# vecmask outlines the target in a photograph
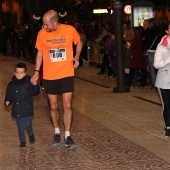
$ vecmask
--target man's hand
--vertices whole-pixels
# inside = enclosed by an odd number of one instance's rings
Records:
[[[74,58],[72,61],[73,63],[74,68],[77,68],[79,65],[79,60],[78,60]]]
[[[36,85],[39,78],[39,73],[40,72],[36,71],[35,72],[31,79],[31,83],[34,85]]]
[[[37,85],[37,83],[36,79],[32,79],[31,82],[33,85]]]

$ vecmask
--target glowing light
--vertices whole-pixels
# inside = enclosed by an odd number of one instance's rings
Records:
[[[94,14],[107,13],[108,13],[108,10],[106,9],[94,9],[93,12]]]

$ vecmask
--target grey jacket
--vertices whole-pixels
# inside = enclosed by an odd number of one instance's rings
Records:
[[[155,53],[154,60],[154,66],[157,70],[158,69],[155,85],[157,87],[163,89],[170,89],[170,47],[169,45],[165,46],[162,43],[164,36],[161,41],[158,45]],[[168,37],[168,45],[170,41],[170,40]]]

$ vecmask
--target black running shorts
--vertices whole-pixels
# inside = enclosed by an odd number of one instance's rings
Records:
[[[43,85],[44,89],[47,94],[55,94],[53,95],[61,94],[69,92],[74,92],[74,77],[68,77],[64,78],[55,80],[45,80],[44,78],[43,83]]]

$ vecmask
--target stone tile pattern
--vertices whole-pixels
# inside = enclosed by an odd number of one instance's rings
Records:
[[[64,133],[62,117],[63,109],[58,110],[61,112],[60,123],[62,138],[62,148],[57,148],[52,145],[54,132],[49,115],[49,110],[47,102],[43,94],[35,98],[35,115],[33,119],[33,124],[36,140],[35,144],[30,145],[27,136],[27,147],[22,149],[19,148],[19,143],[16,124],[14,119],[10,117],[10,113],[3,107],[4,94],[4,90],[8,82],[12,78],[8,76],[13,72],[13,66],[19,61],[17,60],[12,60],[8,57],[0,59],[1,65],[5,66],[1,68],[0,77],[1,77],[0,84],[0,170],[170,170],[170,164],[144,148],[130,141],[113,131],[108,129],[95,121],[82,114],[74,109],[72,132],[72,136],[74,140],[78,145],[77,150],[70,150],[64,146]],[[33,66],[29,65],[27,66],[34,68]]]
[[[0,169],[11,170],[44,170],[48,169],[53,170],[139,170],[170,170],[170,164],[138,145],[128,140],[115,132],[108,129],[86,116],[81,114],[75,110],[74,111],[72,130],[72,136],[74,140],[78,145],[78,148],[74,150],[70,150],[65,147],[63,137],[64,132],[62,119],[62,113],[60,118],[60,123],[62,138],[62,146],[59,148],[52,146],[53,138],[53,129],[48,112],[49,111],[48,106],[43,106],[43,111],[36,114],[33,120],[34,131],[36,138],[36,143],[31,145],[27,140],[27,147],[22,149],[19,148],[19,143],[15,121],[15,120],[10,117],[10,113],[5,110],[1,104],[0,109],[0,132],[1,130],[0,139]],[[38,105],[37,109],[39,109],[40,105]],[[64,111],[60,110],[61,113]]]

